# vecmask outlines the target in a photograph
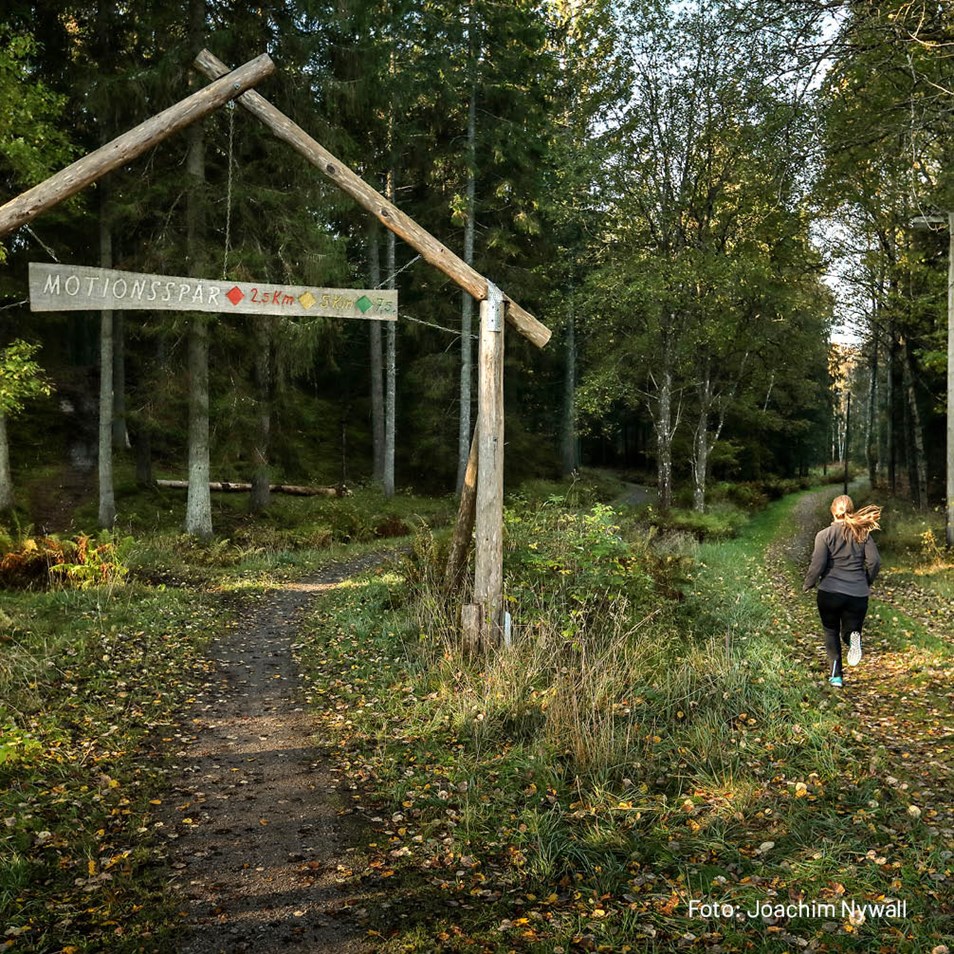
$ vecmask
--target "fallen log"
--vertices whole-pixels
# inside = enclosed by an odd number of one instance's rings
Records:
[[[348,495],[348,490],[344,486],[326,487],[280,484],[271,484],[269,488],[271,492],[299,496],[316,496],[339,497]],[[249,492],[252,488],[251,483],[245,482],[215,481],[209,483],[210,492]],[[187,490],[190,482],[183,480],[159,479],[155,481],[156,486],[165,489],[178,489]]]

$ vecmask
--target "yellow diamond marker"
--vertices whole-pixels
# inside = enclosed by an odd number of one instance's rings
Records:
[[[316,297],[309,291],[305,291],[298,299],[300,303],[306,310],[309,309],[315,305],[317,301]]]

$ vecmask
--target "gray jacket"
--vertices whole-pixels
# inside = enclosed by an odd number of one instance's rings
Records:
[[[834,522],[815,536],[814,548],[809,569],[804,581],[804,590],[808,591],[817,584],[819,590],[854,596],[869,596],[870,587],[879,573],[881,562],[877,547],[870,533],[863,544],[858,544],[851,535],[846,535],[844,523]]]

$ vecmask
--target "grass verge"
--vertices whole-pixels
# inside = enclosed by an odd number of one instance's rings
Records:
[[[0,622],[0,950],[39,951],[162,950],[176,917],[164,893],[165,873],[152,815],[166,783],[160,751],[175,740],[178,709],[206,674],[201,648],[223,625],[221,609],[209,595],[128,585],[111,588],[65,589],[3,595]]]
[[[298,649],[329,748],[355,801],[376,827],[363,887],[388,907],[376,930],[382,951],[748,950],[929,951],[945,937],[950,860],[943,835],[900,786],[890,785],[813,674],[795,667],[773,624],[781,613],[764,572],[765,549],[783,528],[796,502],[789,497],[756,517],[738,539],[702,547],[696,560],[643,540],[626,543],[605,507],[580,514],[549,504],[511,513],[508,526],[509,595],[517,624],[514,648],[477,661],[464,657],[453,640],[450,613],[433,588],[434,544],[424,539],[411,563],[337,591],[320,607]]]

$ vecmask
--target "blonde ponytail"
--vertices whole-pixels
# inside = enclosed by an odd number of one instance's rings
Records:
[[[831,505],[831,512],[835,519],[844,521],[844,530],[846,538],[851,537],[859,544],[864,543],[871,531],[880,529],[879,519],[883,508],[875,505],[866,506],[855,513],[852,499],[846,495],[842,495],[834,499]]]

